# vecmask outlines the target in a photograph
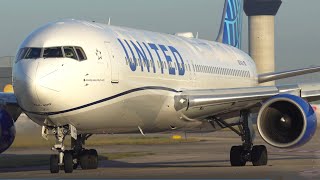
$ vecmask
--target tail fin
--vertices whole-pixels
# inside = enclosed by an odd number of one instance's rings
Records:
[[[242,30],[242,24],[243,8],[243,4],[242,0],[226,0],[225,2],[223,14],[222,18],[221,23],[219,34],[216,41],[236,47],[240,49],[241,48]]]

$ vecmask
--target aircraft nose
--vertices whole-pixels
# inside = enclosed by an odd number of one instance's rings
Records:
[[[31,61],[25,60],[16,64],[14,68],[14,83],[13,81],[14,88],[14,92],[21,107],[27,111],[34,112],[38,112],[47,111],[47,108],[51,106],[53,102],[60,90],[57,85],[58,79],[58,70],[57,66],[49,62],[47,62],[43,59],[40,59]]]
[[[36,89],[34,81],[36,79],[36,75],[38,66],[38,62],[34,61],[28,61],[30,62],[24,61],[20,61],[22,62],[19,62],[14,65],[13,74],[13,83],[15,96],[16,96],[20,106],[25,110],[29,110],[29,107],[33,106],[40,103],[38,98],[36,94]]]

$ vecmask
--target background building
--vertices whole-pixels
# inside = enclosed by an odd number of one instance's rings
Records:
[[[14,58],[13,56],[2,56],[4,57],[0,57],[0,91],[3,91],[3,89],[6,84],[11,84],[12,80],[12,66]]]

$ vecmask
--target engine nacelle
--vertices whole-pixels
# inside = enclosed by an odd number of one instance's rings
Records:
[[[259,112],[257,120],[257,124],[259,132],[263,139],[269,144],[278,148],[291,148],[300,146],[306,143],[311,139],[315,132],[317,127],[317,119],[314,110],[308,102],[297,96],[292,95],[288,94],[281,94],[271,98],[264,103]]]
[[[13,119],[12,118],[10,115],[6,110],[0,109],[0,153],[1,153],[8,149],[12,144],[15,138],[16,132]]]

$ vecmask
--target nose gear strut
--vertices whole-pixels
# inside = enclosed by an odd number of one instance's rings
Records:
[[[79,165],[83,169],[97,169],[98,165],[98,152],[94,149],[89,150],[82,147],[85,145],[85,141],[93,134],[79,134],[74,135],[75,129],[72,125],[67,125],[63,126],[55,127],[44,126],[42,129],[42,136],[47,139],[48,135],[51,134],[55,135],[56,141],[55,145],[51,149],[59,153],[50,156],[50,173],[57,173],[61,170],[63,170],[67,173],[72,173],[75,168],[76,170]],[[67,135],[71,135],[71,149],[67,151],[64,145],[64,141]]]

